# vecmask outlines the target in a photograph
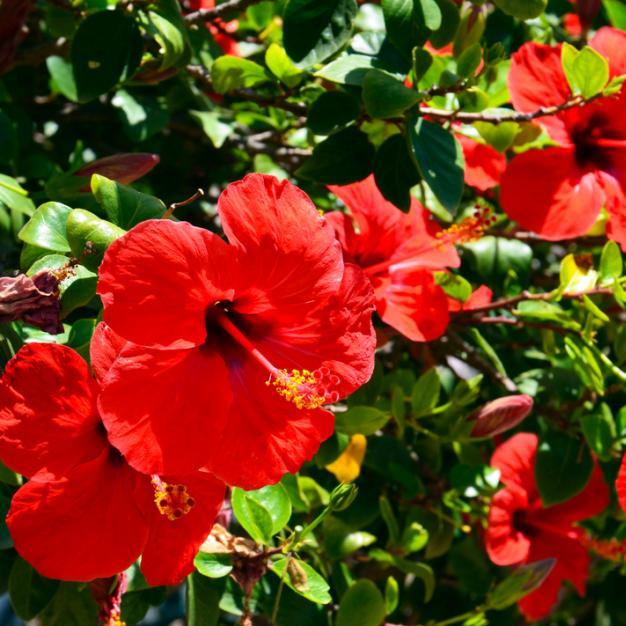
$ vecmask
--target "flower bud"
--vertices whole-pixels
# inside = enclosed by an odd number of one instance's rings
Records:
[[[123,184],[129,184],[142,177],[154,168],[160,161],[158,155],[147,153],[120,153],[88,163],[75,172],[74,175],[80,177],[90,177],[94,174],[98,174]],[[88,184],[79,191],[89,191],[89,185]]]
[[[335,488],[331,493],[330,498],[329,508],[334,511],[340,511],[345,509],[350,506],[356,497],[359,489],[352,483],[342,483]]]
[[[515,427],[531,412],[534,403],[531,397],[524,394],[501,397],[488,403],[468,417],[468,421],[475,421],[474,427],[471,432],[471,437],[491,437]]]

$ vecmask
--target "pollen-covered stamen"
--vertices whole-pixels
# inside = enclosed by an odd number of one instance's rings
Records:
[[[313,371],[292,369],[291,371],[285,370],[280,370],[265,383],[274,387],[279,395],[288,401],[293,403],[299,409],[315,409],[327,404],[335,403],[339,398],[336,388],[341,380],[327,368],[323,367]]]
[[[339,377],[332,373],[330,369],[324,366],[313,371],[294,369],[290,370],[277,368],[241,331],[226,314],[221,314],[216,319],[218,324],[253,358],[268,372],[269,376],[266,385],[273,387],[281,397],[294,404],[299,409],[313,409],[318,408],[325,404],[331,404],[339,400],[339,394],[336,390],[340,382]]]
[[[441,244],[461,244],[476,241],[482,238],[487,230],[493,225],[496,219],[492,214],[490,208],[478,208],[472,216],[467,218],[443,231],[437,233],[436,237],[440,240]]]
[[[152,484],[154,488],[154,501],[159,512],[171,521],[176,521],[191,511],[196,504],[194,498],[191,497],[185,485],[181,484],[170,484],[162,480],[157,476],[152,476]]]
[[[626,558],[626,543],[613,538],[607,540],[603,539],[597,539],[588,534],[582,534],[580,542],[584,547],[592,551],[603,559],[611,561],[623,563]]]

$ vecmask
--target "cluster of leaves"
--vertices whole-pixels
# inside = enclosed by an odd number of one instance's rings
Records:
[[[321,210],[339,208],[326,186],[357,182],[372,174],[383,197],[405,212],[414,193],[444,226],[459,220],[479,203],[492,209],[498,219],[487,236],[461,246],[462,267],[441,281],[448,296],[464,302],[481,283],[494,290],[494,303],[454,315],[444,336],[428,344],[384,337],[373,379],[336,411],[336,432],[299,474],[255,492],[231,491],[233,523],[199,554],[186,585],[186,614],[190,626],[233,624],[376,626],[390,622],[405,624],[512,624],[521,619],[514,604],[543,582],[552,564],[544,561],[509,571],[490,563],[482,541],[491,498],[499,489],[499,473],[488,465],[494,442],[474,436],[469,418],[480,405],[506,394],[523,393],[534,398],[535,409],[522,428],[540,436],[535,476],[544,506],[557,505],[584,491],[597,458],[613,485],[626,439],[626,349],[624,271],[620,247],[600,234],[553,244],[516,229],[499,208],[496,194],[467,184],[462,135],[505,155],[551,144],[531,114],[511,110],[507,82],[512,53],[525,41],[562,42],[562,67],[573,96],[563,106],[577,106],[620,90],[621,78],[611,78],[606,59],[585,43],[588,30],[608,24],[626,29],[626,5],[620,0],[571,3],[567,0],[381,0],[228,0],[222,3],[168,0],[0,0],[0,268],[4,275],[70,268],[59,285],[63,332],[53,336],[20,321],[0,323],[0,359],[3,365],[28,341],[57,341],[88,357],[90,339],[103,307],[95,293],[98,267],[108,244],[141,221],[165,216],[168,204],[177,203],[175,216],[217,231],[215,199],[227,183],[253,171],[291,179],[308,192]],[[8,591],[14,612],[26,621],[38,616],[43,626],[96,624],[98,609],[87,586],[45,579],[15,553],[6,525],[0,526],[0,587]],[[551,617],[551,623],[619,624],[626,620],[620,592],[622,561],[597,558],[593,563],[586,600],[568,592]],[[122,621],[131,626],[177,591],[149,587],[134,566],[122,602]],[[625,516],[613,502],[605,514],[587,525],[597,539],[626,539]],[[85,163],[123,153],[158,154],[160,165],[133,187],[123,184],[150,170],[144,156],[89,170]],[[1,468],[0,501],[5,514],[22,477]],[[198,188],[207,191],[202,199],[182,204]],[[578,9],[579,31],[565,28]]]

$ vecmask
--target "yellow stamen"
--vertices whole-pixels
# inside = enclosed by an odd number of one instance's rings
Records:
[[[181,518],[188,513],[195,505],[195,501],[189,494],[185,485],[179,484],[169,484],[161,480],[157,477],[152,477],[152,483],[155,491],[154,496],[154,501],[159,512],[171,521],[175,521]]]
[[[486,231],[492,226],[496,219],[488,208],[478,208],[473,216],[464,219],[460,222],[451,226],[447,229],[436,234],[436,236],[444,243],[461,244],[479,240],[483,237]]]
[[[298,409],[315,409],[320,407],[327,402],[325,394],[320,394],[318,390],[319,381],[316,377],[314,373],[308,370],[302,370],[292,369],[291,372],[283,369],[279,371],[278,375],[274,378],[267,381],[266,385],[272,385],[276,390],[278,394],[286,400],[295,404]]]

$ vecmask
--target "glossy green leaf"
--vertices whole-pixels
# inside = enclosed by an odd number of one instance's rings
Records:
[[[211,77],[215,91],[219,94],[225,94],[235,89],[248,88],[260,85],[272,81],[271,77],[261,65],[247,59],[229,55],[226,55],[218,58],[212,66],[211,71]]]
[[[539,587],[546,579],[556,564],[556,560],[551,558],[518,567],[488,595],[487,602],[487,608],[498,610],[502,610],[512,605]]]
[[[585,46],[580,52],[570,44],[564,43],[562,49],[562,64],[565,75],[573,93],[581,95],[585,98],[590,98],[600,93],[609,82],[609,66],[607,60],[599,53],[589,46]]]
[[[351,37],[354,18],[357,12],[357,5],[356,0],[288,0],[283,13],[283,41],[286,52],[293,61],[301,67],[309,67],[325,60],[343,48]]]
[[[70,207],[56,202],[49,202],[38,207],[31,218],[19,233],[19,238],[26,243],[48,250],[63,252],[70,252],[70,247],[66,233],[66,222],[71,211]]]
[[[28,216],[32,216],[35,210],[35,205],[28,196],[28,192],[21,186],[17,180],[4,174],[0,174],[0,203],[15,211],[22,213]]]
[[[162,217],[166,210],[164,203],[157,198],[137,191],[132,188],[95,173],[91,180],[91,189],[98,203],[105,212],[111,222],[123,229],[129,229],[141,222],[149,219]]]
[[[419,377],[412,389],[411,398],[411,404],[414,417],[421,417],[430,413],[438,403],[441,390],[441,381],[436,368],[432,367]]]
[[[608,241],[605,245],[602,251],[599,268],[599,280],[602,285],[611,284],[622,276],[623,270],[623,261],[621,251],[618,244],[614,241]]]
[[[302,80],[305,74],[291,61],[284,48],[273,42],[268,48],[265,55],[265,63],[273,74],[283,83],[290,88],[296,87]]]
[[[611,461],[613,449],[617,435],[614,417],[609,406],[603,402],[594,413],[581,418],[581,425],[583,433],[591,449],[598,457],[601,461]]]
[[[328,135],[337,130],[345,126],[357,118],[360,109],[358,100],[350,94],[343,91],[338,90],[323,93],[320,97],[315,100],[310,109],[307,121],[307,125],[315,134],[322,135]]]
[[[524,20],[536,18],[545,11],[549,0],[493,0],[496,6],[509,15]]]
[[[431,189],[437,198],[448,211],[453,212],[458,208],[464,188],[464,158],[462,148],[451,132],[447,131],[437,124],[428,121],[421,117],[413,117],[408,123],[410,141],[414,158],[421,176]]]
[[[359,433],[367,436],[373,434],[384,426],[390,418],[389,414],[374,407],[364,406],[356,406],[350,408],[346,411],[335,413],[335,426],[337,431],[352,435]]]
[[[582,440],[557,431],[549,431],[541,439],[537,453],[535,468],[535,474],[540,495],[545,506],[551,506],[565,501],[573,497],[582,491],[590,478],[593,467],[593,461],[586,443]]]
[[[418,92],[408,88],[398,79],[392,75],[381,70],[371,69],[364,78],[362,96],[367,111],[370,116],[376,118],[391,118],[401,116],[404,111],[419,102],[420,96]]]
[[[373,582],[363,578],[350,587],[341,600],[336,620],[336,626],[380,626],[386,616],[386,605],[382,594]]]
[[[77,91],[78,99],[84,102],[95,98],[111,89],[121,81],[131,76],[138,67],[141,57],[143,45],[139,30],[133,18],[120,11],[100,11],[89,16],[81,22],[73,40],[70,54]]]
[[[384,599],[385,599],[385,606],[386,614],[389,615],[395,611],[399,603],[399,594],[400,594],[398,582],[394,577],[390,576],[386,579]]]
[[[220,615],[220,601],[225,585],[225,579],[212,579],[195,572],[187,577],[187,626],[218,626]]]
[[[300,560],[289,557],[284,557],[270,563],[270,571],[274,572],[290,589],[314,603],[323,605],[328,604],[332,601],[329,591],[329,586],[325,579],[308,564]]]
[[[59,586],[59,582],[45,578],[38,574],[34,568],[19,557],[14,563],[9,577],[8,588],[11,604],[16,614],[23,619],[30,620],[37,616],[51,601]]]
[[[196,556],[194,560],[194,564],[198,572],[204,576],[211,578],[220,578],[228,575],[233,570],[232,558],[231,554],[208,553],[200,551]]]
[[[207,136],[211,141],[215,148],[220,148],[234,132],[234,126],[228,123],[222,115],[216,111],[190,111],[190,115],[198,122]]]
[[[61,582],[57,591],[52,600],[40,615],[41,626],[82,626],[97,623],[99,608],[94,599],[89,588],[83,584],[67,582]]]

